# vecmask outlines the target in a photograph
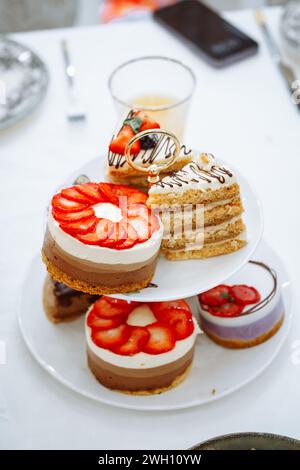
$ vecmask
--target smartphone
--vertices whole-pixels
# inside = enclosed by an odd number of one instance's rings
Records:
[[[203,56],[212,65],[216,67],[223,67],[255,54],[258,49],[258,44],[254,40],[225,20],[215,12],[202,3],[197,0],[184,0],[163,8],[159,9],[154,12],[154,18],[169,30],[176,33],[185,40]]]

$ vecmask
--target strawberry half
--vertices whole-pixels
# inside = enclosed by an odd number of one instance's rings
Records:
[[[242,313],[244,306],[241,305],[234,302],[228,302],[218,306],[208,306],[208,310],[212,315],[222,317],[234,317],[238,316]]]
[[[103,318],[108,319],[114,318],[116,316],[126,316],[136,307],[137,303],[135,302],[127,301],[104,296],[103,295],[100,299],[95,302],[94,306],[94,310],[97,315]]]
[[[90,205],[92,201],[86,196],[80,193],[78,190],[77,186],[73,186],[62,190],[61,193],[62,197],[63,197],[72,201],[73,201],[87,205]]]
[[[111,152],[123,155],[125,154],[125,149],[128,143],[135,134],[131,126],[127,124],[125,124],[121,129],[117,136],[113,139],[109,146],[109,149]],[[135,155],[139,153],[140,149],[140,143],[141,142],[137,141],[132,145],[131,150],[131,154]]]
[[[148,223],[143,217],[139,216],[134,216],[136,217],[129,217],[128,220],[135,230],[137,234],[139,243],[140,242],[144,242],[150,238],[151,234],[150,232],[150,228]]]
[[[194,325],[191,313],[188,311],[181,309],[174,308],[174,309],[169,308],[169,309],[161,311],[159,315],[156,315],[158,319],[162,324],[167,324],[172,330],[176,341],[177,340],[182,340],[188,337],[193,333],[194,329]]]
[[[235,285],[231,287],[230,288],[230,293],[234,300],[238,303],[244,306],[247,305],[256,303],[260,301],[261,297],[259,292],[253,287],[252,287],[245,285]]]
[[[102,318],[97,315],[93,309],[89,314],[87,318],[87,325],[91,328],[96,331],[101,331],[106,330],[117,327],[118,326],[124,321],[124,317],[120,316],[116,316],[112,318]]]
[[[59,222],[66,223],[70,222],[81,221],[87,219],[89,219],[95,215],[93,210],[94,209],[90,208],[83,209],[85,210],[74,212],[69,212],[65,213],[61,212],[57,212],[56,210],[52,210],[52,214],[55,219]]]
[[[77,234],[77,239],[82,242],[86,244],[93,245],[102,245],[103,242],[108,239],[113,230],[113,224],[110,220],[106,219],[97,219],[96,223],[93,230],[90,232],[86,234],[82,235]]]
[[[140,111],[135,114],[138,116],[142,119],[142,124],[139,130],[140,132],[146,130],[151,129],[160,128],[160,126],[157,122],[150,119],[143,111]]]
[[[214,306],[216,307],[226,303],[231,300],[232,300],[231,292],[230,291],[230,287],[226,285],[220,285],[201,294],[200,295],[199,297],[201,304],[209,306]]]
[[[97,220],[97,219],[94,215],[90,218],[85,220],[81,220],[73,222],[67,223],[60,223],[60,227],[66,232],[72,235],[81,234],[85,234],[93,230],[96,224]]]
[[[118,347],[127,342],[130,335],[130,328],[127,324],[122,324],[115,328],[107,330],[99,331],[92,329],[91,337],[94,343],[98,346],[105,349],[113,349]]]
[[[143,349],[144,352],[150,354],[161,354],[169,351],[173,349],[175,345],[175,339],[172,330],[168,326],[162,325],[157,322],[147,326],[147,330],[150,335],[148,341],[144,344]]]
[[[146,328],[140,327],[130,327],[130,334],[127,341],[123,344],[113,349],[116,354],[125,355],[133,355],[141,352],[143,347],[148,340],[150,335]]]
[[[52,199],[52,208],[53,208],[55,212],[71,212],[80,211],[86,208],[87,204],[85,202],[85,204],[67,199],[60,194],[56,194]]]
[[[102,202],[106,202],[106,200],[101,193],[99,189],[99,185],[97,183],[89,182],[84,184],[76,186],[77,191],[88,198],[93,204]]]

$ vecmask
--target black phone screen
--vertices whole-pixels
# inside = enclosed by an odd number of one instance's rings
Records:
[[[169,28],[197,46],[208,59],[216,65],[225,65],[245,56],[255,53],[258,47],[257,43],[248,36],[229,23],[211,9],[196,0],[185,0],[175,4],[161,9],[154,12],[154,18]]]

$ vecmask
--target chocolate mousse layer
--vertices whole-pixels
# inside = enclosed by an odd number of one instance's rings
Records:
[[[192,363],[194,352],[194,347],[181,358],[171,363],[156,367],[144,369],[140,368],[125,368],[116,366],[109,363],[96,356],[87,345],[87,357],[89,367],[98,381],[105,386],[111,389],[124,392],[139,393],[144,392],[145,394],[149,393],[158,393],[176,385],[188,370]]]
[[[118,292],[126,292],[145,287],[151,280],[154,274],[156,266],[158,254],[155,255],[150,259],[144,262],[128,264],[101,264],[79,259],[62,250],[47,230],[45,236],[42,250],[43,258],[49,272],[54,279],[64,283],[74,289],[93,294],[102,294]]]

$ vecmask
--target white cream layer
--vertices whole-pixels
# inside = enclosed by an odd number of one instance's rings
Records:
[[[193,316],[194,327],[195,326],[193,333],[185,339],[177,341],[176,342],[174,349],[168,352],[156,355],[153,355],[141,352],[132,356],[122,356],[105,349],[99,347],[91,340],[91,328],[88,327],[85,320],[85,331],[87,344],[91,351],[99,358],[113,365],[124,368],[145,369],[157,367],[174,362],[182,357],[192,349],[196,340],[197,336],[200,332],[200,327]],[[90,310],[91,306],[86,315],[86,320]],[[141,306],[137,307],[141,309]]]
[[[61,249],[73,256],[80,259],[101,264],[130,264],[144,262],[150,259],[159,251],[163,233],[163,228],[161,223],[160,225],[160,229],[153,234],[146,242],[138,244],[128,249],[122,250],[118,250],[92,245],[86,245],[62,230],[57,222],[53,217],[51,213],[49,213],[48,220],[48,228],[51,235],[54,240]]]
[[[162,178],[161,183],[159,183],[152,185],[149,191],[149,195],[164,193],[181,193],[190,190],[196,190],[200,191],[215,190],[228,187],[236,183],[236,179],[232,171],[227,167],[221,164],[221,168],[225,168],[231,172],[232,176],[221,173],[225,180],[222,184],[217,178],[209,177],[209,175],[202,175],[207,177],[209,181],[197,177],[197,171],[195,174],[196,164],[198,164],[201,168],[201,170],[210,171],[214,167],[218,168],[218,163],[213,156],[207,154],[207,160],[202,158],[201,155],[192,162],[187,164],[173,175]],[[180,185],[175,182],[180,182]]]

